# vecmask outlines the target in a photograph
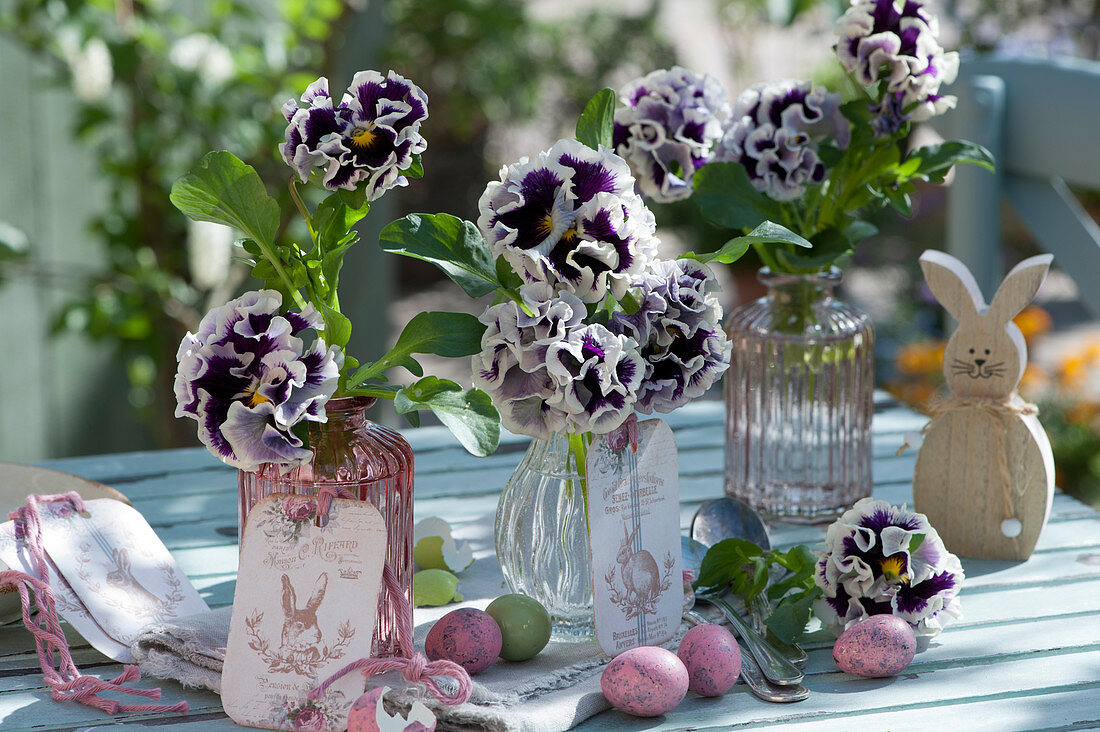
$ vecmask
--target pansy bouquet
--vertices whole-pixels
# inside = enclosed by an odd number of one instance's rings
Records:
[[[279,240],[284,217],[255,170],[228,152],[212,152],[172,187],[171,202],[193,220],[223,224],[241,233],[244,256],[264,289],[247,293],[206,314],[195,333],[187,333],[180,346],[175,384],[178,416],[196,419],[200,440],[222,461],[244,470],[255,470],[267,462],[285,468],[310,460],[307,423],[326,421],[326,404],[332,397],[361,396],[392,399],[396,410],[415,422],[417,409],[431,409],[472,454],[485,455],[496,449],[500,419],[485,393],[424,374],[414,355],[429,353],[449,357],[468,356],[478,351],[485,326],[469,315],[442,312],[421,312],[408,323],[392,348],[376,360],[362,363],[345,352],[353,324],[340,310],[338,287],[344,255],[359,240],[353,226],[369,213],[370,204],[391,189],[422,175],[420,155],[428,146],[419,129],[428,115],[427,96],[417,85],[395,73],[357,72],[342,99],[336,104],[323,77],[308,86],[299,103],[288,101],[281,110],[288,124],[280,151],[291,172],[290,191],[306,227],[303,242]],[[436,252],[450,252],[474,227],[453,217],[436,217],[428,227],[412,217],[404,221],[417,230],[418,242]],[[400,365],[421,379],[406,388],[387,383],[383,372]],[[443,254],[449,268],[463,267]]]
[[[652,73],[625,86],[620,96],[624,104],[615,113],[614,149],[629,162],[643,194],[660,203],[693,196],[707,219],[722,227],[745,231],[771,220],[798,234],[796,239],[778,243],[750,242],[772,272],[811,273],[828,267],[876,229],[860,217],[872,209],[889,205],[906,215],[911,215],[910,195],[917,180],[940,182],[955,163],[975,163],[992,170],[993,160],[986,149],[966,141],[951,141],[906,152],[903,144],[913,125],[955,107],[955,98],[941,94],[941,86],[955,80],[959,64],[958,53],[946,52],[939,43],[937,20],[924,0],[854,0],[838,23],[837,58],[850,79],[851,99],[806,81],[783,80],[759,84],[743,91],[731,104],[714,79],[679,68]]]
[[[895,614],[911,624],[918,635],[935,636],[949,620],[961,618],[958,594],[965,576],[959,559],[948,551],[935,530],[924,515],[893,506],[884,501],[867,498],[858,502],[829,527],[826,536],[826,548],[819,558],[813,578],[823,594],[815,603],[815,612],[824,625],[839,635],[848,625],[875,614]]]
[[[606,89],[590,101],[577,126],[577,139],[563,139],[536,156],[502,167],[499,180],[490,182],[480,199],[478,227],[485,242],[478,255],[487,258],[485,278],[492,272],[500,283],[498,299],[479,317],[486,328],[473,361],[473,383],[491,396],[507,429],[542,439],[565,432],[579,458],[590,437],[615,430],[633,413],[670,412],[706,391],[729,365],[730,345],[721,328],[722,309],[714,293],[718,287],[702,256],[673,260],[658,258],[654,217],[638,193],[628,162],[610,150],[614,93]]]

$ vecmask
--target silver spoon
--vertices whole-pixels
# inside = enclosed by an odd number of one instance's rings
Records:
[[[763,676],[773,683],[780,685],[797,685],[803,680],[804,674],[749,626],[745,622],[731,605],[720,597],[720,593],[695,594],[695,599],[705,601],[719,608],[756,661]],[[690,569],[698,573],[699,564],[694,561],[704,555],[707,547],[696,540],[682,537],[683,564],[685,569]]]
[[[766,551],[771,547],[766,525],[755,510],[745,502],[733,497],[724,497],[704,502],[697,511],[692,520],[691,538],[706,546],[710,546],[724,539],[734,537],[750,540]],[[789,661],[799,667],[804,667],[807,662],[807,656],[801,648],[784,642],[769,634],[766,640]],[[763,635],[768,634],[764,621],[770,611],[769,603],[763,595],[757,595],[748,605],[757,632]]]
[[[787,703],[801,701],[809,697],[809,691],[806,687],[799,685],[777,685],[768,681],[764,676],[752,655],[741,648],[740,652],[742,661],[740,677],[746,684],[753,695],[765,701],[776,703]],[[707,620],[693,611],[686,609],[683,614],[686,620],[694,625],[705,624]]]

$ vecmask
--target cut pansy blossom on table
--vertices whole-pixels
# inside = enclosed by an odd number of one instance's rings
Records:
[[[894,614],[908,622],[918,635],[935,636],[948,621],[962,617],[958,595],[965,576],[959,559],[945,548],[941,539],[924,515],[868,498],[858,502],[829,527],[826,536],[826,548],[817,562],[814,578],[823,595],[815,604],[815,611],[825,626],[838,634],[853,623],[875,614]]]
[[[478,352],[484,327],[474,316],[444,312],[421,312],[407,324],[394,346],[375,361],[362,363],[345,352],[353,325],[340,309],[338,287],[344,256],[360,237],[353,227],[370,211],[370,201],[422,174],[420,155],[428,146],[419,129],[428,115],[427,96],[418,86],[395,73],[358,72],[338,105],[333,103],[324,77],[310,84],[299,102],[289,101],[281,109],[288,125],[279,151],[292,171],[288,182],[298,212],[306,224],[307,241],[282,241],[280,209],[255,170],[227,151],[212,152],[173,186],[171,201],[193,220],[225,224],[240,233],[245,259],[264,286],[208,313],[195,334],[187,334],[179,350],[176,381],[177,415],[197,420],[200,439],[222,461],[248,471],[270,462],[285,469],[310,460],[307,423],[327,421],[325,405],[333,397],[359,396],[392,399],[396,410],[417,424],[417,410],[429,408],[473,455],[494,452],[499,438],[499,418],[486,393],[422,373],[416,354],[462,357]],[[424,239],[434,250],[451,251],[473,225],[451,217],[440,217]],[[389,384],[384,372],[400,366],[420,379],[405,388]]]

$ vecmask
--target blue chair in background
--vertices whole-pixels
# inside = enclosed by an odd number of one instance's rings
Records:
[[[1043,250],[1055,255],[1055,265],[1074,278],[1084,305],[1100,318],[1100,229],[1069,188],[1073,185],[1100,191],[1100,63],[1075,59],[1029,60],[991,56],[967,59],[961,65],[960,77],[946,92],[958,96],[958,109],[944,117],[941,128],[947,137],[972,140],[987,147],[998,161],[996,174],[971,166],[958,166],[948,199],[947,250],[968,265],[985,293],[993,293],[1002,276],[1000,229],[1002,195],[1009,203]]]

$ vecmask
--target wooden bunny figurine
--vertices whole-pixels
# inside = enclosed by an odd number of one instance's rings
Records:
[[[951,398],[935,406],[916,460],[914,475],[914,509],[926,515],[950,551],[966,557],[1024,560],[1030,556],[1049,514],[1053,498],[1054,466],[1049,440],[1037,418],[1037,409],[1020,398],[1015,391],[1028,361],[1025,340],[1012,319],[1030,303],[1045,277],[1053,256],[1039,255],[1020,262],[1007,276],[987,307],[972,274],[960,261],[942,252],[928,249],[919,260],[931,293],[959,323],[944,349],[943,370]]]

